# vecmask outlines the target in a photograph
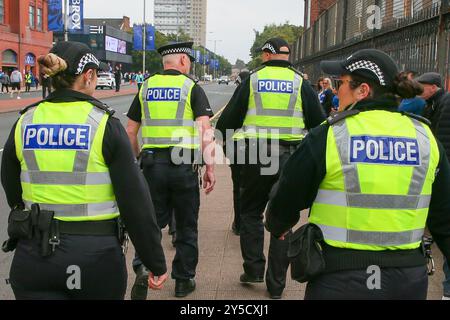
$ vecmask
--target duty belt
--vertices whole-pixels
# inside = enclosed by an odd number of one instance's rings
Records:
[[[57,226],[60,234],[81,235],[106,236],[111,235],[118,235],[118,224],[117,220],[95,221],[84,221],[68,222],[59,220],[55,220]]]

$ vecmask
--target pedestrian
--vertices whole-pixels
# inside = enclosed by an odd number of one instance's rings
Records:
[[[290,52],[289,44],[283,38],[273,38],[266,41],[260,50],[263,63],[261,67],[250,73],[249,77],[236,89],[235,98],[230,101],[224,110],[216,126],[223,136],[227,137],[227,130],[238,130],[232,138],[245,146],[246,161],[241,170],[241,196],[240,241],[244,272],[240,277],[240,282],[245,284],[263,282],[266,260],[263,252],[264,244],[264,233],[263,216],[271,188],[276,182],[286,160],[297,147],[310,129],[320,124],[325,118],[315,92],[308,83],[304,82],[300,72],[292,68],[288,60]],[[288,242],[271,237],[266,276],[266,285],[271,298],[279,300],[285,287],[287,270],[289,263],[287,255]],[[271,148],[271,164],[274,168],[272,172],[265,172],[268,165],[266,160],[262,161],[263,153]]]
[[[9,75],[5,72],[4,71],[3,76],[0,80],[0,82],[2,86],[1,90],[2,94],[4,93],[4,89],[6,88],[6,92],[8,95],[9,91],[10,79]]]
[[[103,70],[106,66],[97,59],[86,44],[60,41],[52,48],[50,53],[37,59],[42,73],[52,77],[55,90],[46,100],[34,104],[23,110],[19,119],[14,126],[4,148],[1,169],[1,180],[11,209],[8,231],[16,230],[8,242],[9,251],[16,247],[10,271],[10,282],[16,299],[124,299],[127,282],[126,260],[121,248],[122,234],[118,218],[123,221],[142,260],[152,273],[149,284],[152,288],[160,289],[167,277],[165,259],[161,243],[161,233],[157,225],[149,191],[132,154],[126,133],[118,119],[113,117],[114,110],[92,97],[97,83],[97,69]],[[20,226],[15,225],[15,221],[23,221]],[[74,274],[78,274],[79,280],[74,281]]]
[[[425,100],[421,97],[414,97],[410,99],[403,99],[400,104],[399,107],[399,111],[407,112],[422,116],[423,113],[425,108],[426,104]],[[407,70],[406,73],[409,80],[414,80],[415,75],[417,74],[416,72],[412,70]]]
[[[20,99],[21,84],[23,80],[22,75],[17,68],[15,68],[10,77],[11,85],[11,98],[15,97],[14,96],[14,93],[17,92],[17,99]]]
[[[240,225],[241,207],[241,203],[240,188],[241,184],[240,180],[241,170],[244,163],[239,163],[239,154],[245,150],[245,148],[241,148],[239,151],[240,144],[236,141],[229,141],[224,143],[224,151],[226,155],[227,153],[226,149],[228,144],[232,144],[234,152],[233,153],[234,157],[230,163],[231,174],[233,185],[233,200],[234,218],[232,224],[232,232],[236,235],[240,235]],[[250,75],[249,71],[245,70],[240,72],[236,79],[235,83],[238,87],[242,84],[243,80],[246,80]],[[233,96],[230,101],[236,99],[236,94],[239,90],[235,90],[235,94]]]
[[[324,90],[323,82],[324,78],[322,77],[320,77],[317,82],[316,86],[317,88],[317,92],[319,100],[320,102],[320,96],[321,94]]]
[[[333,108],[333,96],[334,98],[333,89],[334,89],[330,78],[323,78],[322,85],[323,83],[323,89],[319,95],[319,99],[322,106],[327,116],[329,116]]]
[[[38,90],[39,84],[39,78],[37,77],[33,74],[32,75],[33,82],[35,85],[36,91]]]
[[[33,81],[31,71],[30,71],[25,74],[25,84],[26,90],[24,91],[29,93],[31,88],[32,82]]]
[[[450,93],[446,92],[443,86],[443,81],[440,74],[432,72],[433,73],[426,73],[415,79],[424,86],[424,91],[421,97],[426,100],[427,106],[425,110],[425,115],[431,122],[431,127],[433,132],[436,137],[442,144],[448,159],[450,159],[450,137],[449,133],[450,125]],[[448,263],[445,260],[443,269],[445,278],[443,285],[444,292],[443,295],[443,299],[450,299],[450,272]]]
[[[266,226],[273,236],[280,237],[297,223],[302,209],[310,208],[309,217],[310,228],[320,228],[320,234],[312,239],[319,243],[326,268],[308,280],[304,299],[426,299],[428,282],[426,260],[421,249],[421,243],[426,224],[446,259],[450,257],[450,169],[442,145],[436,141],[424,118],[398,113],[397,95],[403,98],[410,98],[422,93],[422,87],[401,73],[393,59],[381,50],[365,49],[356,52],[345,60],[321,62],[321,68],[326,73],[339,76],[339,113],[329,119],[305,138],[301,146],[289,160],[269,204],[266,219]]]
[[[144,77],[141,71],[139,71],[139,72],[136,76],[136,81],[138,88],[138,90],[139,92],[141,88],[144,81]]]
[[[51,92],[52,90],[52,78],[49,76],[45,75],[41,75],[42,89],[42,95],[44,100]]]
[[[116,92],[118,92],[120,91],[121,79],[122,77],[120,67],[117,65],[116,65],[114,74],[116,87]]]
[[[188,75],[194,58],[192,52],[192,42],[170,44],[157,49],[162,56],[164,72],[155,74],[146,80],[133,102],[127,115],[129,119],[127,131],[134,152],[141,160],[144,175],[147,180],[155,207],[158,223],[161,229],[167,226],[174,211],[176,224],[176,254],[172,264],[172,277],[175,281],[175,297],[183,297],[195,290],[196,267],[198,262],[198,216],[200,201],[197,165],[193,162],[200,149],[207,150],[212,141],[209,119],[213,114],[205,93]],[[140,258],[137,254],[132,264],[137,275],[131,293],[131,299],[141,300],[147,297],[147,272],[143,266]],[[213,163],[206,157],[206,171],[203,177],[203,187],[207,194],[213,190],[215,182]],[[139,147],[137,137],[140,127],[144,146]]]

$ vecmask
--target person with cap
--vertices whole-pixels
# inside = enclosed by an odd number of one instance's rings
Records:
[[[401,74],[392,58],[382,51],[371,49],[365,49],[356,52],[343,61],[323,61],[320,66],[325,73],[339,76],[339,113],[309,133],[301,145],[288,161],[268,206],[266,228],[276,237],[281,237],[297,223],[301,210],[309,208],[309,228],[321,230],[314,239],[319,242],[325,265],[323,270],[308,282],[305,293],[305,299],[426,299],[428,282],[426,260],[421,249],[421,244],[426,224],[446,259],[450,258],[450,171],[443,147],[434,137],[424,118],[398,112],[397,96],[408,99],[422,93],[422,87]]]
[[[402,100],[399,106],[399,111],[407,112],[422,116],[425,108],[426,104],[425,100],[422,97],[418,96],[419,97],[415,97],[408,99],[402,99]],[[409,71],[405,71],[407,76],[409,80],[413,80],[417,73],[416,72],[412,70],[407,70]]]
[[[235,96],[227,105],[219,119],[216,127],[227,141],[227,131],[237,130],[232,137],[240,145],[244,145],[246,162],[241,168],[241,210],[240,241],[244,272],[240,277],[240,282],[244,284],[263,282],[265,269],[263,215],[271,188],[277,180],[285,161],[298,146],[309,130],[320,124],[325,118],[316,94],[308,83],[304,82],[301,74],[291,66],[288,60],[290,52],[289,44],[283,38],[273,38],[266,41],[261,49],[263,65],[250,73],[249,77],[236,89]],[[266,277],[266,285],[271,298],[280,299],[285,286],[286,274],[289,263],[287,255],[288,242],[271,236]],[[272,168],[267,168],[266,156],[270,157],[269,161]],[[269,147],[272,153],[266,153]]]
[[[194,58],[192,51],[193,42],[182,42],[162,46],[158,50],[162,57],[164,71],[150,76],[144,83],[129,109],[127,132],[136,156],[141,160],[143,172],[147,180],[153,199],[160,228],[166,227],[169,222],[172,212],[174,212],[176,224],[176,254],[172,264],[172,277],[175,281],[175,297],[183,297],[195,290],[196,284],[194,280],[198,261],[198,216],[200,203],[198,169],[200,150],[209,150],[208,146],[214,142],[209,119],[213,114],[205,93],[188,75]],[[147,295],[147,271],[142,264],[140,257],[136,256],[133,262],[136,277],[132,291],[132,299],[145,299]],[[205,155],[206,171],[203,178],[203,187],[207,195],[213,190],[215,182],[213,156]],[[142,148],[139,147],[137,135],[141,126]]]
[[[236,235],[240,235],[240,214],[241,208],[240,185],[241,187],[240,179],[241,171],[243,163],[238,163],[238,153],[240,152],[235,152],[233,161],[230,161],[230,165],[232,181],[233,185],[233,200],[234,218],[232,224],[232,232]],[[242,84],[243,80],[247,79],[250,73],[246,70],[240,72],[236,78],[235,83],[238,87]],[[233,143],[233,150],[238,150],[239,144],[235,141],[230,141],[229,143]],[[232,100],[236,99],[236,94],[239,90],[235,90],[234,94],[231,99]],[[227,143],[224,143],[224,151],[227,155],[226,146],[227,148]]]
[[[23,110],[19,119],[14,125],[4,148],[1,169],[1,180],[9,206],[13,209],[10,214],[8,230],[10,238],[3,249],[15,250],[10,272],[10,282],[16,299],[124,299],[127,283],[127,274],[125,258],[120,241],[124,239],[122,221],[143,261],[152,273],[148,283],[152,288],[160,289],[167,278],[165,258],[161,244],[161,233],[157,223],[148,188],[135,160],[126,133],[119,120],[113,117],[114,110],[92,97],[97,83],[97,71],[105,67],[85,44],[74,42],[58,42],[47,55],[38,58],[41,72],[52,78],[55,90],[47,99],[34,104]]]
[[[443,145],[448,159],[450,159],[450,136],[449,132],[450,126],[450,93],[446,92],[443,87],[443,83],[441,75],[433,72],[429,73],[426,73],[415,79],[424,86],[424,91],[421,97],[426,100],[427,105],[423,115],[431,121],[431,128],[436,137]],[[444,267],[443,267],[445,279],[443,283],[443,299],[450,299],[450,271],[448,263],[444,261]]]

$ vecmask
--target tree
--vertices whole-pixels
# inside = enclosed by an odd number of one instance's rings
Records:
[[[237,59],[235,65],[236,68],[240,70],[245,69],[246,67],[246,66],[245,62],[239,59]]]
[[[252,59],[247,65],[250,70],[256,68],[262,63],[258,49],[262,47],[265,41],[271,38],[276,37],[280,37],[284,39],[292,46],[299,37],[303,31],[303,27],[289,24],[289,22],[284,22],[286,23],[278,25],[274,24],[266,25],[261,33],[260,31],[254,30],[255,34],[255,40],[250,50],[250,54]]]

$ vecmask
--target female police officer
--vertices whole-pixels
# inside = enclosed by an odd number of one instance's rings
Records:
[[[24,208],[29,210],[33,204],[38,204],[41,210],[35,230],[49,230],[52,249],[46,253],[40,248],[48,246],[48,235],[43,234],[38,237],[36,232],[32,239],[19,239],[10,272],[10,283],[17,299],[123,299],[126,290],[127,276],[125,260],[117,235],[119,211],[142,261],[152,273],[148,284],[154,288],[160,288],[167,277],[165,259],[161,244],[161,234],[157,224],[148,188],[136,164],[125,132],[118,119],[112,117],[113,111],[93,97],[97,81],[97,69],[101,69],[101,64],[86,45],[74,42],[59,42],[48,55],[40,58],[41,71],[51,77],[55,91],[47,99],[24,110],[12,130],[4,149],[1,172],[2,182],[10,208]],[[54,218],[49,220],[49,227],[42,226],[44,213],[53,212]]]
[[[339,105],[340,113],[312,131],[287,163],[269,207],[266,226],[276,236],[281,236],[298,221],[300,209],[311,208],[309,222],[318,226],[323,234],[322,246],[326,269],[318,276],[309,281],[305,295],[307,299],[425,299],[427,292],[427,273],[424,257],[420,249],[424,229],[426,224],[446,258],[450,258],[450,177],[449,166],[441,145],[437,143],[428,126],[419,118],[398,113],[396,95],[407,98],[420,94],[422,88],[399,73],[395,62],[382,51],[367,49],[355,53],[343,61],[322,62],[323,72],[340,76]]]

